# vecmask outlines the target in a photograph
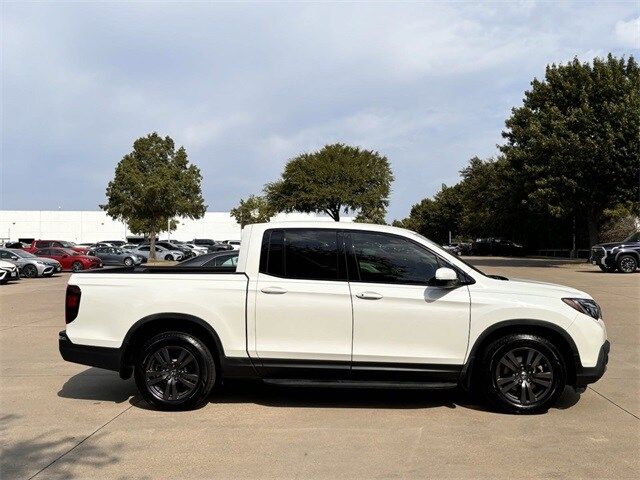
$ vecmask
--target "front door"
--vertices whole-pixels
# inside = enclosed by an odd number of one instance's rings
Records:
[[[341,243],[339,247],[337,230],[328,229],[280,229],[265,231],[256,289],[255,328],[255,349],[263,368],[265,376],[279,376],[289,378],[302,378],[348,376],[351,356],[352,328],[352,309],[350,292],[344,268],[344,256]]]
[[[445,266],[442,260],[422,244],[398,235],[375,232],[351,231],[348,249],[349,275],[352,293],[354,321],[353,344],[353,377],[358,378],[428,381],[454,381],[461,370],[467,348],[470,316],[470,295],[466,286],[449,289],[429,285],[438,267]]]

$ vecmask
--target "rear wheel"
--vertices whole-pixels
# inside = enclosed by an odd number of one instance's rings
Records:
[[[638,262],[636,258],[632,255],[625,254],[618,257],[617,264],[618,270],[624,273],[631,273],[635,272],[638,267]]]
[[[482,387],[487,398],[498,409],[513,413],[525,414],[546,411],[557,399],[564,389],[566,381],[566,367],[562,355],[550,341],[541,336],[526,334],[512,334],[501,338],[490,344],[485,350],[482,363]]]
[[[34,265],[28,264],[23,267],[22,272],[22,276],[28,278],[33,278],[37,277],[38,273],[37,269]]]
[[[134,374],[137,387],[144,399],[151,404],[163,409],[174,410],[183,410],[195,408],[203,404],[207,399],[216,381],[216,368],[214,360],[206,345],[192,335],[180,332],[167,332],[155,336],[145,344],[136,362]]]
[[[72,271],[74,272],[78,272],[84,270],[84,267],[82,263],[78,261],[72,263]]]

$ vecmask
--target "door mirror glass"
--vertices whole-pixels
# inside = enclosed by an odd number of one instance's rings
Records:
[[[436,270],[435,275],[431,283],[432,285],[437,286],[444,288],[453,288],[460,284],[459,279],[456,271],[450,268],[445,267],[441,267]]]

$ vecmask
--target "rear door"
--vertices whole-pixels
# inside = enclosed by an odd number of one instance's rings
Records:
[[[334,229],[269,229],[264,234],[256,292],[255,323],[255,349],[264,369],[265,376],[281,376],[289,378],[336,377],[348,375],[350,363],[352,335],[352,311],[350,291],[346,276],[342,238]]]

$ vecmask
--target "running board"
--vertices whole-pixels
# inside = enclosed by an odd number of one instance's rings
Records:
[[[400,382],[378,381],[326,380],[283,379],[263,379],[262,381],[267,384],[282,386],[309,387],[336,388],[359,388],[376,389],[380,388],[385,389],[419,389],[428,390],[451,389],[456,388],[459,384],[451,382]]]

